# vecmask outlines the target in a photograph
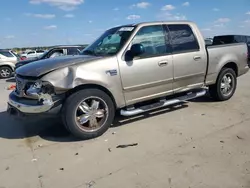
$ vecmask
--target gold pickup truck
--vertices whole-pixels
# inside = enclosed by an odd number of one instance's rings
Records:
[[[112,28],[107,30],[94,42],[82,51],[81,55],[60,57],[37,61],[21,67],[16,70],[16,90],[9,95],[8,110],[11,115],[28,117],[32,115],[54,114],[61,118],[66,128],[76,136],[85,139],[93,138],[101,135],[111,126],[117,110],[123,116],[132,116],[152,110],[179,103],[203,96],[209,91],[210,95],[216,100],[223,101],[230,99],[235,92],[237,84],[237,78],[249,70],[247,63],[247,47],[245,43],[222,45],[214,45],[206,47],[204,39],[195,23],[185,21],[177,21],[173,22],[155,22],[126,25]]]

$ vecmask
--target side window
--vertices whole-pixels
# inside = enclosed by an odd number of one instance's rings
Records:
[[[200,47],[199,48],[199,44],[192,30],[189,25],[184,25],[169,25],[168,26],[170,33],[171,42],[173,50],[173,53],[180,53],[190,51],[199,51]]]
[[[73,48],[68,48],[67,51],[68,52],[67,55],[79,55],[80,51],[78,48],[72,47]]]
[[[44,53],[44,51],[42,50],[38,50],[35,52],[40,53]]]
[[[141,28],[137,33],[134,38],[132,42],[132,46],[134,44],[139,44],[143,45],[144,49],[145,49],[145,53],[139,56],[143,58],[153,56],[158,56],[166,54],[168,49],[166,47],[165,32],[164,34],[163,26],[161,25],[156,25],[154,26],[146,26]]]
[[[28,55],[32,54],[35,54],[35,52],[33,51],[27,53]]]
[[[14,57],[10,52],[6,51],[1,51],[0,54],[6,57]]]

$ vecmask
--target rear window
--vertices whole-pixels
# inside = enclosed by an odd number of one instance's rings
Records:
[[[14,57],[10,52],[6,51],[0,51],[0,54],[6,57]]]

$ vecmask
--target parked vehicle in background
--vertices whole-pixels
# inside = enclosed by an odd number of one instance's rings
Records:
[[[36,61],[44,59],[53,58],[58,56],[73,55],[79,55],[80,53],[84,48],[83,46],[71,45],[66,45],[62,46],[57,46],[52,48],[43,54],[38,57],[34,58],[32,58],[18,62],[15,67],[16,69],[22,66],[30,63]]]
[[[205,40],[205,44],[208,46],[212,45],[213,43],[213,39],[210,38],[206,38]]]
[[[43,54],[45,51],[43,50],[38,50],[34,51],[36,50],[32,50],[24,54],[21,54],[22,59],[23,58],[28,58],[26,59],[32,58],[36,58]]]
[[[103,134],[112,124],[117,109],[122,116],[134,116],[152,110],[176,104],[205,95],[208,87],[211,95],[215,100],[222,101],[229,100],[235,93],[238,77],[246,73],[249,69],[247,62],[247,48],[245,43],[206,47],[204,39],[195,23],[184,21],[177,21],[173,22],[158,22],[142,23],[115,27],[108,30],[93,43],[83,50],[82,55],[76,56],[70,56],[41,60],[16,69],[16,90],[9,95],[8,112],[14,115],[39,115],[51,113],[62,117],[65,127],[75,136],[85,139],[94,138]]]
[[[27,58],[23,56],[22,57],[19,55],[20,56],[20,60],[26,60]]]
[[[213,40],[213,45],[229,44],[238,43],[246,43],[248,47],[248,61],[250,65],[250,36],[242,35],[222,35],[220,36],[215,36]]]
[[[15,65],[19,60],[20,62],[20,58],[17,54],[10,50],[1,50],[0,48],[0,78],[8,78],[12,76],[14,71]]]

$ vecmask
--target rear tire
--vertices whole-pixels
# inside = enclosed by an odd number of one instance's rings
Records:
[[[4,66],[0,67],[0,78],[10,78],[11,77],[13,72],[11,68],[7,66]]]
[[[234,94],[236,90],[237,84],[237,78],[236,74],[234,70],[230,68],[223,68],[221,71],[215,84],[209,87],[209,92],[211,97],[218,101],[225,101],[230,99]]]
[[[115,108],[112,99],[104,92],[98,89],[85,89],[77,92],[71,95],[66,101],[63,108],[63,112],[62,116],[64,124],[67,130],[68,130],[75,136],[81,139],[90,139],[98,137],[105,133],[113,122],[115,114]]]

